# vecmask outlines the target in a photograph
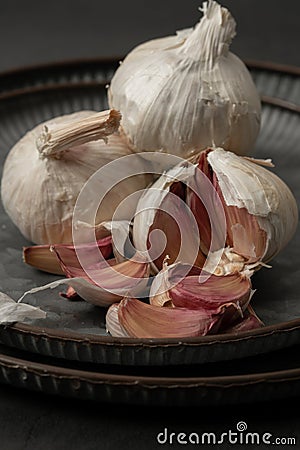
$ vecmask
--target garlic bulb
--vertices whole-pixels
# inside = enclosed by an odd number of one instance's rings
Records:
[[[276,175],[265,167],[273,164],[268,160],[264,161],[238,156],[221,148],[207,149],[189,162],[184,161],[164,174],[145,192],[139,201],[133,225],[133,240],[137,249],[148,253],[155,271],[162,269],[165,258],[169,257],[169,263],[180,262],[206,268],[208,272],[223,275],[250,270],[271,260],[290,240],[294,234],[298,223],[298,211],[296,201],[288,186]],[[150,238],[154,231],[158,239]]]
[[[24,236],[29,240],[37,244],[58,243],[72,243],[72,219],[74,206],[79,193],[86,182],[98,169],[120,157],[133,153],[117,132],[120,121],[120,113],[113,110],[98,113],[91,111],[82,111],[52,119],[39,125],[27,133],[11,150],[6,159],[2,176],[1,193],[5,210]],[[112,188],[101,204],[96,217],[98,223],[111,219],[115,210],[121,201],[130,194],[146,187],[150,181],[146,168],[146,162],[137,156],[135,160],[137,176],[121,181],[119,185]],[[96,197],[103,188],[99,179],[99,189],[92,193]],[[131,217],[132,211],[128,210],[123,218]]]
[[[108,92],[109,106],[118,109],[122,114],[121,126],[131,146],[139,151],[162,151],[186,158],[199,151],[211,146],[218,146],[236,153],[245,155],[252,151],[260,128],[261,108],[260,98],[249,72],[244,63],[236,56],[229,52],[229,46],[235,34],[235,22],[228,10],[213,1],[203,2],[203,17],[194,29],[183,30],[175,36],[157,39],[138,46],[129,53],[113,76]]]

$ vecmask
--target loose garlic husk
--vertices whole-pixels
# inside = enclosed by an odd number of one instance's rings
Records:
[[[150,151],[162,151],[186,158],[199,151],[211,146],[218,146],[244,156],[252,149],[260,129],[261,107],[259,95],[248,70],[243,62],[236,56],[229,52],[229,46],[235,34],[235,22],[228,10],[213,1],[203,2],[203,17],[195,28],[181,31],[177,35],[150,41],[138,46],[129,53],[113,76],[108,93],[110,107],[118,109],[122,114],[121,127],[131,146],[139,152]]]
[[[241,273],[263,265],[269,261],[286,246],[294,234],[298,223],[298,211],[296,201],[288,186],[276,175],[263,165],[272,165],[270,161],[262,161],[239,156],[219,148],[206,150],[189,161],[183,161],[164,174],[145,192],[139,201],[133,225],[133,238],[135,246],[139,251],[148,252],[154,271],[161,270],[167,256],[170,264],[179,262],[197,266],[217,275],[227,275],[233,273]],[[158,230],[164,232],[164,240],[151,238],[151,233]]]
[[[79,193],[87,181],[98,169],[115,160],[132,152],[117,132],[119,127],[120,115],[118,111],[111,110],[98,113],[91,111],[82,111],[52,119],[39,125],[25,135],[10,151],[5,162],[2,179],[1,192],[4,208],[14,223],[28,240],[38,244],[67,243],[72,243],[72,221],[74,206]],[[110,220],[120,202],[130,194],[146,187],[151,179],[146,173],[146,162],[137,156],[135,160],[137,176],[124,180],[117,186],[113,187],[105,197],[97,213],[96,219],[97,223]],[[128,210],[121,219],[130,219],[136,205],[132,205],[132,211]],[[99,194],[101,188],[99,184],[99,191],[95,190],[95,197]]]

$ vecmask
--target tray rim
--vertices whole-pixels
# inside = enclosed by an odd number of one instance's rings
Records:
[[[44,70],[57,70],[61,68],[66,68],[78,65],[95,64],[116,64],[124,59],[127,55],[117,55],[115,56],[97,57],[77,58],[73,58],[37,64],[33,64],[16,67],[6,70],[0,71],[0,86],[1,84],[1,79],[12,76],[19,76],[26,73],[43,71]],[[246,58],[241,59],[250,70],[265,70],[269,72],[275,72],[279,74],[294,76],[300,76],[300,66],[289,64],[283,64],[275,62],[271,60],[266,60]],[[0,93],[0,100],[9,98],[15,94],[18,95],[35,92],[38,92],[47,86],[49,89],[58,88],[58,83],[50,83],[43,85],[11,89]],[[299,105],[290,101],[282,99],[278,97],[271,97],[263,96],[261,100],[299,112]],[[66,88],[82,84],[82,86],[95,84],[96,85],[106,84],[109,80],[103,82],[88,82],[74,83],[70,82],[66,83],[59,83],[62,88]]]
[[[2,77],[21,74],[21,73],[56,68],[61,68],[74,65],[100,63],[112,64],[123,60],[127,55],[115,55],[110,55],[112,56],[77,58],[69,58],[41,63],[35,63],[14,67],[0,71],[0,83]],[[255,69],[255,68],[268,71],[277,72],[290,75],[300,76],[300,66],[291,64],[279,63],[271,60],[267,60],[248,58],[242,58],[242,61],[249,67]]]
[[[21,323],[16,323],[12,325],[7,325],[3,328],[9,328],[14,331],[23,335],[37,336],[55,340],[67,341],[77,343],[100,344],[105,346],[118,345],[122,347],[135,347],[139,346],[148,347],[158,347],[195,346],[199,347],[208,345],[211,346],[252,339],[261,338],[276,334],[286,333],[291,331],[300,330],[300,318],[284,322],[275,325],[271,325],[249,331],[245,331],[237,333],[226,333],[196,337],[184,338],[127,338],[125,337],[119,338],[94,334],[84,334],[79,332],[62,330],[58,328],[50,328],[46,327],[29,325]]]
[[[66,331],[59,329],[29,325],[18,323],[8,326],[1,325],[1,328],[8,328],[17,334],[43,337],[49,339],[74,342],[83,342],[91,344],[100,344],[105,346],[136,347],[157,347],[196,346],[198,347],[223,343],[237,342],[249,339],[255,339],[275,334],[286,333],[300,329],[300,316],[299,318],[267,326],[259,329],[237,333],[232,333],[181,339],[175,338],[164,338],[160,339],[146,338],[142,339],[134,338],[114,338],[110,336],[106,336],[94,334],[85,334],[73,331]],[[9,98],[14,98],[26,94],[32,94],[43,91],[62,90],[69,88],[103,87],[106,83],[104,82],[90,81],[89,82],[65,83],[56,83],[19,89],[13,89],[2,95],[0,93],[0,101]],[[97,63],[115,64],[118,57],[109,57],[107,58],[91,58],[71,60],[22,67],[3,72],[0,72],[0,85],[1,83],[1,77],[11,74],[21,74],[25,71],[41,70],[55,68],[67,67],[71,65],[81,65]],[[259,69],[279,72],[285,74],[300,76],[300,67],[284,65],[265,61],[255,60],[248,60],[247,66],[254,69]],[[286,109],[296,113],[300,113],[300,106],[289,101],[274,97],[263,96],[262,101],[275,107]]]
[[[81,82],[53,83],[45,85],[14,89],[8,92],[0,93],[0,102],[4,100],[15,99],[13,98],[44,92],[60,91],[76,89],[94,88],[98,87],[103,88],[107,85],[107,81],[103,82],[93,81],[88,81],[86,82]],[[292,112],[300,113],[300,105],[297,104],[288,100],[283,99],[279,97],[269,96],[265,95],[261,95],[261,99],[262,103],[283,109],[286,109]]]
[[[188,388],[199,387],[203,386],[212,388],[215,387],[227,388],[265,382],[284,382],[288,380],[300,380],[300,367],[273,371],[249,373],[250,374],[235,375],[196,377],[167,377],[159,376],[129,375],[109,373],[58,366],[54,364],[32,361],[18,357],[7,355],[0,353],[0,367],[4,367],[10,369],[21,370],[42,376],[53,376],[58,379],[65,378],[71,380],[76,380],[103,384],[124,385],[139,385],[150,389],[163,387],[172,388],[179,388],[183,387]]]

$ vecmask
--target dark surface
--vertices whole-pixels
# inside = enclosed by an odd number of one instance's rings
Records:
[[[259,404],[253,408],[243,404],[235,408],[205,409],[201,408],[187,409],[159,409],[121,407],[69,400],[23,391],[6,386],[0,386],[0,425],[1,447],[7,450],[23,450],[106,449],[117,450],[122,449],[157,448],[156,435],[166,427],[173,432],[220,432],[234,430],[237,422],[243,420],[248,423],[248,431],[269,432],[276,436],[297,436],[299,449],[300,437],[300,427],[299,398],[282,402]],[[172,33],[177,29],[192,25],[197,21],[197,7],[201,2],[158,1],[144,2],[140,1],[114,2],[75,0],[71,3],[65,0],[51,2],[0,0],[0,69],[4,70],[24,65],[82,57],[116,55],[125,53],[138,43],[156,36]],[[299,26],[300,2],[296,0],[281,1],[277,0],[224,0],[223,4],[230,8],[238,22],[238,34],[231,48],[241,57],[269,60],[289,64],[300,65],[299,41]],[[182,448],[183,445],[173,445],[166,448]],[[246,448],[234,444],[231,448]],[[220,448],[230,448],[223,444]]]
[[[200,15],[197,8],[202,4],[202,0],[156,0],[146,1],[130,0],[124,1],[82,0],[53,0],[49,4],[36,0],[0,0],[0,70],[40,62],[56,61],[68,58],[118,55],[122,55],[139,43],[152,38],[174,33],[176,30],[192,26],[197,22]],[[225,0],[221,3],[230,9],[237,22],[237,35],[231,48],[242,57],[276,61],[280,63],[286,63],[300,65],[300,55],[298,50],[300,1],[296,0]]]
[[[107,450],[171,448],[197,448],[197,446],[169,445],[157,445],[156,437],[166,426],[170,432],[201,433],[205,431],[220,434],[230,429],[235,430],[237,422],[242,421],[247,423],[249,432],[265,433],[269,431],[274,437],[287,436],[294,437],[299,435],[299,420],[295,412],[298,408],[298,399],[279,402],[274,405],[263,403],[252,409],[244,405],[238,406],[233,409],[223,408],[206,409],[200,408],[165,409],[149,408],[130,408],[124,406],[93,404],[89,402],[66,400],[33,393],[18,391],[7,386],[1,397],[1,409],[6,413],[1,425],[1,446],[6,449],[21,450],[68,450],[72,449],[81,450]],[[231,446],[224,445],[211,447],[226,449],[233,448],[242,449],[248,447],[237,445]],[[284,448],[286,447],[278,445],[274,448]],[[294,445],[287,448],[300,448]],[[249,448],[258,448],[255,446],[249,445]],[[198,448],[211,448],[203,446]]]

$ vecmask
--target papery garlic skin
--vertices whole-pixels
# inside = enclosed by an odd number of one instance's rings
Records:
[[[121,325],[119,322],[118,316],[119,304],[115,303],[113,303],[109,308],[106,314],[106,328],[107,332],[111,334],[111,336],[116,337],[131,337]]]
[[[164,202],[170,193],[172,184],[178,181],[185,183],[194,176],[195,165],[183,161],[160,176],[148,189],[144,191],[138,203],[133,223],[133,228],[132,232],[134,244],[137,250],[145,254],[149,251],[149,258],[154,274],[158,269],[155,263],[153,255],[149,250],[150,245],[149,239],[151,228],[155,221],[155,217],[159,211],[166,211],[167,214],[177,213],[174,218],[176,222],[180,222],[180,210],[176,207],[172,211],[172,206],[165,209]],[[184,227],[180,227],[181,236],[180,239],[180,260],[192,264],[197,258],[199,243],[199,236],[196,222],[188,220],[189,230]],[[158,249],[154,251],[155,255],[159,252],[162,246],[156,237],[152,238],[151,246],[158,245]],[[168,258],[171,252],[162,256],[163,261],[167,255]],[[168,230],[172,233],[169,225]],[[176,244],[173,239],[172,245]]]
[[[235,34],[235,22],[229,12],[214,1],[210,0],[203,4],[204,15],[194,29],[185,30],[177,35],[151,41],[141,45],[131,51],[117,70],[112,79],[108,93],[110,106],[119,109],[122,114],[121,126],[131,146],[138,151],[162,151],[186,158],[198,151],[210,146],[219,146],[239,154],[247,154],[252,150],[260,129],[261,107],[259,95],[249,72],[244,63],[236,56],[229,52],[229,45]]]
[[[78,120],[92,117],[96,112],[87,110],[54,118],[37,126],[26,134],[11,150],[6,159],[3,172],[1,187],[2,200],[5,210],[24,236],[30,241],[37,244],[72,243],[72,221],[74,206],[79,193],[91,175],[106,164],[118,158],[133,153],[122,139],[118,133],[109,136],[107,145],[104,140],[82,143],[71,147],[51,156],[47,154],[48,149],[40,143],[40,139],[44,132],[45,126],[49,129],[67,126]],[[136,162],[138,175],[132,179],[122,181],[120,185],[113,188],[104,200],[99,209],[96,219],[97,223],[111,220],[114,212],[119,203],[130,194],[146,187],[149,182],[145,160],[137,158]],[[120,219],[128,219],[133,211],[128,211],[128,217],[120,217]],[[41,150],[39,152],[36,145],[37,140]],[[47,137],[43,143],[47,145]]]
[[[253,160],[246,158],[241,158],[231,152],[227,152],[220,148],[217,148],[207,154],[207,159],[216,176],[225,201],[228,206],[236,206],[239,208],[246,208],[249,213],[255,216],[262,230],[266,231],[267,237],[267,244],[262,260],[266,262],[270,261],[274,256],[284,248],[293,236],[296,230],[299,220],[296,200],[290,189],[282,179],[259,163],[259,160]]]

